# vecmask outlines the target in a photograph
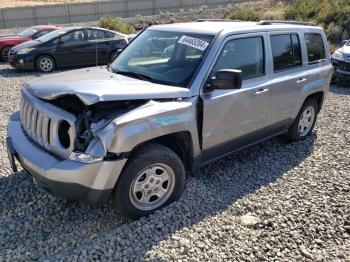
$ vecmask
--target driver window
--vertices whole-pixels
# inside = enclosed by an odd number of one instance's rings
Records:
[[[84,41],[85,37],[84,30],[78,30],[69,33],[61,37],[61,41],[63,41],[65,43],[72,43]]]
[[[225,69],[237,69],[242,70],[242,79],[245,80],[253,78],[262,76],[265,74],[264,69],[264,51],[263,38],[259,36],[259,37],[244,38],[240,39],[235,39],[227,42],[224,47],[211,73],[211,78],[218,70]]]

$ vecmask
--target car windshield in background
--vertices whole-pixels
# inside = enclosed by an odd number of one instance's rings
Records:
[[[30,28],[29,28],[25,30],[20,33],[19,32],[19,36],[25,38],[33,36],[37,31],[38,33],[38,30],[36,28],[32,27]]]
[[[37,39],[36,40],[40,42],[46,42],[51,40],[55,38],[68,32],[70,30],[64,29],[58,29],[60,30],[56,30],[46,34],[42,36]]]
[[[170,32],[147,30],[135,39],[120,55],[112,64],[111,68],[114,73],[126,75],[157,83],[183,87],[187,87],[208,48],[213,36],[195,34],[191,34],[180,32]]]

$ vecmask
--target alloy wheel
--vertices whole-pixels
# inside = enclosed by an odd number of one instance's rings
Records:
[[[2,50],[1,54],[2,58],[6,61],[7,61],[11,47],[6,47]]]
[[[39,61],[39,66],[42,71],[47,72],[51,71],[53,67],[53,61],[49,58],[45,58],[47,57],[43,58]]]

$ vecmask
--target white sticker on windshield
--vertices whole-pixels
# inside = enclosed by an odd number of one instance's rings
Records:
[[[192,47],[197,49],[203,51],[208,47],[209,43],[200,39],[187,36],[183,35],[179,40],[178,43]]]

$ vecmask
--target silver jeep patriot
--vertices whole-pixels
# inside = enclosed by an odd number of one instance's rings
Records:
[[[185,187],[185,175],[214,160],[278,135],[283,135],[290,141],[302,140],[311,133],[324,100],[328,92],[333,69],[331,64],[326,37],[322,28],[300,22],[274,21],[248,22],[212,20],[201,20],[190,23],[152,26],[141,33],[124,49],[110,66],[73,70],[32,80],[23,85],[19,112],[14,113],[9,121],[7,143],[10,162],[16,172],[16,159],[33,178],[38,187],[58,196],[95,204],[111,200],[122,215],[134,219],[151,213],[177,199]]]

